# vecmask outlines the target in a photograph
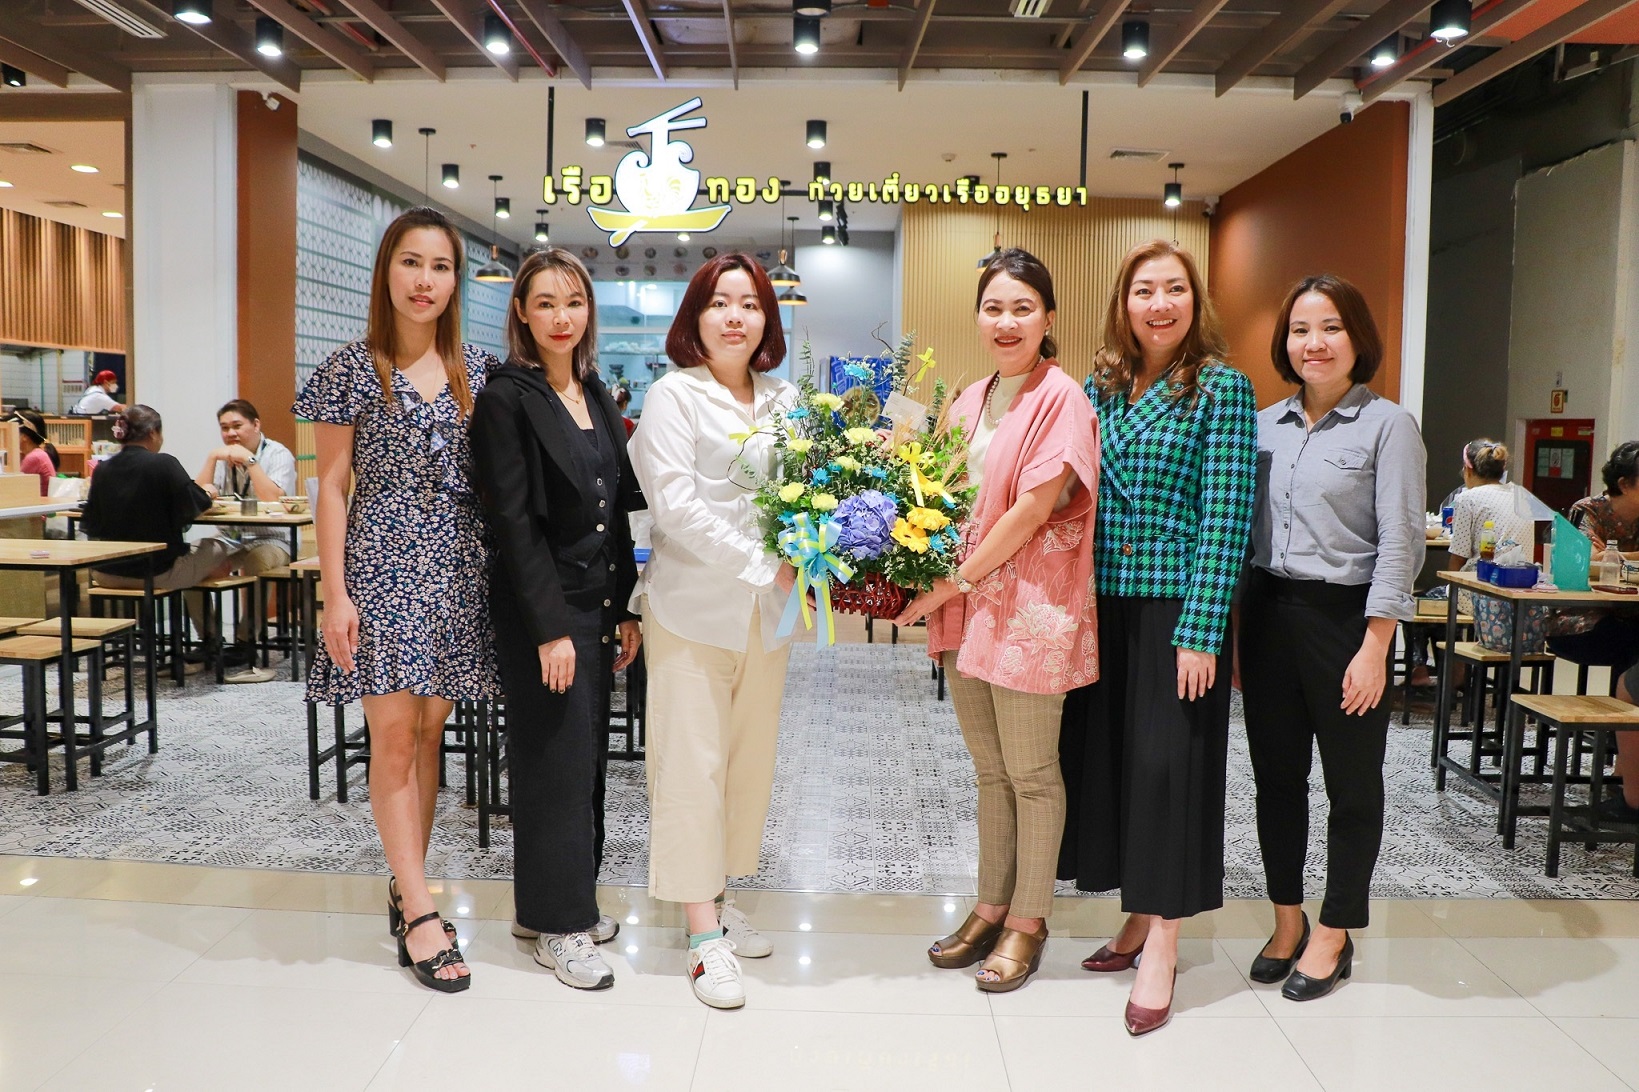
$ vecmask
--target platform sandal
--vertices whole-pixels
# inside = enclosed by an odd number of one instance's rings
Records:
[[[998,980],[992,981],[976,977],[976,985],[981,991],[997,993],[1010,992],[1019,988],[1039,969],[1048,932],[1044,921],[1033,934],[1009,928],[1003,929],[978,973],[990,971],[998,975]]]
[[[952,934],[940,940],[928,949],[928,958],[934,966],[945,969],[964,968],[984,958],[991,950],[1002,931],[1002,921],[991,922],[971,911],[964,923]]]
[[[388,903],[389,935],[397,937],[403,921],[402,900],[396,886],[396,878],[390,876],[388,887]],[[458,946],[458,933],[453,923],[447,919],[442,919],[441,923],[452,947]]]
[[[413,920],[401,921],[398,933],[398,957],[400,966],[410,968],[421,985],[440,992],[451,993],[463,991],[469,988],[471,983],[471,974],[450,979],[438,978],[437,973],[446,967],[462,964],[466,961],[457,947],[449,947],[424,960],[418,961],[412,960],[407,947],[407,934],[424,923],[441,920],[438,911],[434,910]]]

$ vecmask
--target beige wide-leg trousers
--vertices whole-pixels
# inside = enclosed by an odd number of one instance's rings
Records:
[[[650,895],[662,900],[685,903],[707,902],[723,891],[726,877],[756,873],[764,828],[772,791],[779,719],[790,645],[768,650],[763,647],[760,616],[753,610],[745,653],[689,641],[661,627],[645,604],[643,624],[647,676],[646,766],[650,801]]]

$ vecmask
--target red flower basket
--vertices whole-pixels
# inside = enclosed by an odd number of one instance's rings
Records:
[[[890,620],[898,616],[912,597],[908,590],[889,581],[879,573],[867,573],[846,584],[832,580],[830,592],[833,606],[837,612],[863,615],[879,620]]]

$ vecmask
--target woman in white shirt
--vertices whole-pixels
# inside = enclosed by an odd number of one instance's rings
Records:
[[[1449,550],[1451,564],[1462,571],[1474,571],[1480,558],[1486,524],[1490,523],[1496,557],[1500,558],[1515,545],[1522,546],[1528,560],[1534,553],[1534,522],[1531,516],[1516,510],[1514,489],[1503,483],[1509,464],[1509,450],[1500,442],[1478,438],[1463,447],[1464,491],[1456,498]],[[1494,651],[1508,651],[1512,645],[1513,607],[1506,602],[1464,591],[1459,595],[1459,610],[1474,615],[1477,642]],[[1547,609],[1535,606],[1525,608],[1525,652],[1541,651]],[[1467,672],[1458,663],[1454,680],[1460,686]]]
[[[784,358],[785,342],[773,287],[755,259],[739,253],[716,257],[697,270],[684,295],[667,339],[667,354],[676,368],[651,386],[628,453],[653,517],[653,549],[637,591],[643,619],[648,676],[646,761],[650,800],[650,895],[685,904],[689,942],[688,972],[697,997],[714,1008],[739,1008],[745,1001],[736,952],[752,958],[770,954],[771,946],[724,895],[727,876],[755,873],[773,781],[776,741],[789,644],[774,634],[796,571],[763,545],[753,475],[772,474],[776,415],[794,403],[794,387],[766,374]]]

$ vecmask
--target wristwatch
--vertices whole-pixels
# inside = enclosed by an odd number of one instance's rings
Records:
[[[965,595],[970,593],[974,590],[975,585],[958,574],[955,574],[955,582],[958,592]]]
[[[258,464],[258,457],[253,454],[248,457],[244,465],[249,466],[254,466]]]

